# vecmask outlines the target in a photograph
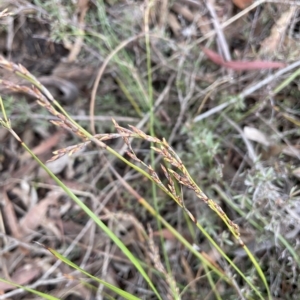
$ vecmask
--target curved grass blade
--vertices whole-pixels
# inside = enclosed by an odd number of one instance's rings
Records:
[[[55,176],[47,166],[42,163],[39,159],[28,147],[12,129],[9,120],[1,120],[1,124],[19,141],[22,146],[34,159],[47,173],[66,193],[94,222],[105,232],[108,236],[120,249],[129,259],[136,268],[144,278],[151,288],[159,300],[163,300],[162,299],[149,277],[144,270],[139,262],[129,250],[117,236],[89,209],[74,193]]]
[[[132,300],[139,300],[141,299],[107,282],[92,275],[86,271],[75,264],[52,248],[44,247],[49,251],[56,257],[71,267],[77,270],[103,285],[116,293],[121,296],[125,299]]]
[[[48,174],[66,193],[93,221],[99,226],[130,260],[144,278],[151,288],[156,295],[158,299],[162,300],[158,292],[154,286],[151,280],[142,267],[138,261],[134,256],[118,237],[90,210],[69,188],[65,185],[52,173],[50,169],[45,166],[38,158],[27,146],[27,145],[20,140],[21,144],[38,163]]]
[[[50,295],[43,293],[27,287],[20,285],[10,281],[6,280],[2,278],[0,278],[0,281],[8,284],[25,290],[26,291],[41,297],[45,299],[52,300],[60,300],[60,299]]]

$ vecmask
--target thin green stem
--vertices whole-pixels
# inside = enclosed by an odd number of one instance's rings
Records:
[[[117,236],[89,209],[75,194],[56,177],[38,158],[28,147],[26,144],[19,140],[25,149],[39,164],[48,174],[72,199],[90,218],[94,220],[94,221],[111,239],[122,251],[130,260],[144,278],[158,298],[158,299],[162,300],[162,299],[153,284],[151,280],[145,272],[144,270],[133,255]]]
[[[141,299],[137,297],[125,291],[124,291],[117,287],[107,282],[92,275],[83,269],[78,266],[62,255],[55,250],[51,248],[47,248],[54,256],[68,265],[84,274],[92,279],[97,282],[103,285],[121,296],[125,299],[132,300],[139,300]]]
[[[147,67],[148,89],[148,101],[150,118],[149,119],[150,135],[154,137],[155,135],[154,127],[155,119],[153,103],[153,93],[151,63],[151,52],[150,41],[149,28],[149,24],[150,8],[154,5],[154,1],[150,0],[147,5],[144,18],[145,36],[146,53]],[[162,226],[160,220],[156,218],[157,222],[158,230],[160,234],[160,241],[162,248],[164,259],[169,276],[173,277],[170,264],[168,255],[166,250],[165,245],[164,239],[162,233]],[[152,192],[154,207],[156,211],[157,215],[159,215],[158,201],[157,196],[157,187],[156,183],[152,180]],[[153,148],[154,144],[151,142],[150,156],[152,169],[155,169],[155,156]],[[180,299],[179,295],[178,295],[176,286],[171,285],[171,289],[173,294],[174,299]],[[171,282],[175,282],[173,279]]]
[[[17,284],[11,281],[6,280],[2,278],[0,278],[0,282],[2,282],[18,288],[20,288],[35,295],[43,298],[49,300],[60,300],[60,299],[55,297],[38,291],[28,287]]]

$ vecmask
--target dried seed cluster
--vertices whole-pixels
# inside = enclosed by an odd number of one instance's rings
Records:
[[[14,92],[18,92],[25,93],[35,98],[40,106],[45,107],[49,112],[49,113],[58,118],[55,120],[51,120],[50,122],[55,125],[65,129],[74,133],[80,137],[86,140],[86,135],[73,123],[65,116],[57,111],[52,104],[55,101],[52,96],[49,92],[26,68],[21,65],[18,65],[11,62],[7,61],[4,57],[0,56],[0,67],[15,73],[21,77],[26,79],[34,84],[32,87],[14,84],[8,81],[4,80],[0,80],[0,83],[7,87],[9,89]],[[54,153],[55,155],[48,161],[53,161],[66,154],[71,155],[85,147],[90,141],[85,142],[74,146],[72,146],[55,151]]]
[[[175,178],[178,183],[194,191],[197,197],[206,203],[211,209],[217,213],[220,218],[224,221],[230,230],[237,239],[240,245],[244,246],[244,244],[240,238],[240,234],[238,225],[231,221],[219,205],[213,200],[208,198],[193,180],[179,157],[165,139],[161,140],[157,138],[148,135],[133,126],[130,126],[131,130],[121,127],[114,121],[113,121],[118,132],[125,142],[129,149],[127,153],[132,159],[140,163],[146,167],[154,182],[176,201],[187,213],[193,222],[197,224],[197,219],[185,206],[182,197],[176,192],[175,185],[173,178]],[[152,147],[155,151],[163,157],[164,161],[175,167],[178,171],[168,168],[161,164],[163,172],[168,181],[168,186],[164,185],[157,174],[150,165],[147,165],[137,157],[130,144],[129,137],[141,138],[149,142],[159,145],[161,147]]]
[[[85,142],[54,151],[54,155],[49,161],[53,161],[66,154],[71,155],[87,146],[93,140],[100,142],[121,137],[128,147],[127,154],[135,161],[141,164],[147,168],[152,180],[166,193],[174,199],[187,213],[193,222],[197,224],[197,219],[185,206],[182,197],[176,191],[173,178],[182,185],[194,191],[198,198],[205,202],[223,220],[242,246],[244,245],[240,238],[238,225],[230,220],[220,206],[211,199],[206,196],[193,180],[179,157],[165,139],[161,140],[146,134],[139,129],[133,126],[129,126],[131,130],[120,126],[117,122],[113,120],[116,129],[119,134],[100,134],[96,135],[88,141],[85,133],[80,130],[75,124],[64,115],[60,113],[54,108],[52,104],[55,100],[45,87],[39,83],[37,79],[32,75],[23,66],[12,63],[0,56],[0,67],[16,73],[20,76],[32,82],[35,86],[30,87],[18,85],[2,80],[0,82],[13,91],[26,93],[36,98],[38,104],[45,108],[58,119],[52,120],[51,123],[74,133],[85,140]],[[139,138],[155,144],[160,147],[152,147],[154,151],[163,157],[164,160],[179,171],[160,165],[168,182],[167,187],[163,184],[158,175],[151,166],[146,164],[137,157],[131,146],[130,138]]]

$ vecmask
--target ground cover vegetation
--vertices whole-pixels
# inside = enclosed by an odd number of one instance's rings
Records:
[[[300,263],[299,130],[300,1],[259,1],[243,0],[221,1],[166,0],[154,1],[80,0],[76,1],[2,0],[0,4],[0,188],[0,299],[292,299],[300,299],[299,269]]]

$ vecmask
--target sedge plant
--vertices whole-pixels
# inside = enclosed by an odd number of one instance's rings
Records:
[[[264,293],[257,288],[245,275],[201,225],[193,214],[185,207],[183,197],[176,189],[177,184],[192,190],[199,199],[209,206],[225,224],[237,242],[245,251],[255,267],[264,285],[268,299],[272,299],[266,278],[256,259],[241,239],[238,226],[232,221],[228,217],[219,205],[205,194],[192,178],[179,157],[165,139],[159,139],[132,126],[128,129],[120,126],[113,120],[117,133],[100,134],[92,135],[72,119],[59,103],[41,83],[21,65],[17,65],[0,57],[0,67],[12,72],[25,79],[33,85],[32,87],[18,85],[0,79],[0,83],[13,91],[26,93],[37,99],[37,103],[43,107],[51,114],[57,118],[51,122],[55,125],[72,132],[83,139],[82,143],[55,151],[51,161],[55,160],[64,155],[71,155],[86,147],[89,143],[94,143],[101,148],[107,151],[142,175],[153,183],[174,201],[182,209],[210,243],[228,263],[234,273],[239,275],[251,288],[257,299],[265,299]],[[1,123],[20,143],[25,149],[68,195],[74,201],[80,206],[83,210],[109,237],[129,259],[143,277],[158,299],[163,299],[157,289],[137,258],[133,255],[117,236],[65,185],[39,160],[15,132],[5,112],[5,107],[1,99],[2,118]],[[140,204],[158,220],[162,226],[170,230],[174,235],[207,269],[212,271],[236,290],[236,284],[231,275],[213,263],[205,256],[198,251],[157,212],[146,200],[135,192],[128,184],[123,181],[124,187],[134,195]],[[148,165],[139,158],[131,147],[130,138],[142,139],[153,144],[152,149],[156,155],[162,156],[164,163],[160,165],[165,178],[159,178],[158,173],[153,166]],[[128,148],[128,154],[131,160],[125,158],[112,148],[105,144],[105,141],[121,137]],[[170,297],[180,299],[180,292],[176,283],[163,269],[161,275],[165,277],[170,288]],[[106,285],[127,299],[135,299],[135,296],[111,286]],[[221,299],[209,271],[207,275],[212,288],[217,298]],[[74,264],[69,262],[53,249],[49,249],[56,257],[63,260],[71,266],[77,268]],[[89,276],[86,272],[78,268],[78,270]],[[164,183],[166,178],[168,184]]]

